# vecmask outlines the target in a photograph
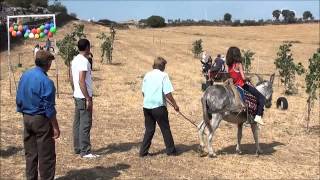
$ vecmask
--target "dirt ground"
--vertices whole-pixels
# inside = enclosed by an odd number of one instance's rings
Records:
[[[72,143],[73,102],[71,89],[67,79],[67,70],[61,58],[57,55],[57,62],[59,69],[59,97],[56,101],[57,115],[62,136],[56,141],[57,163],[56,176],[60,179],[109,179],[113,178],[122,179],[320,179],[319,161],[320,127],[319,103],[317,100],[313,109],[310,124],[310,131],[306,133],[306,98],[304,77],[297,77],[298,94],[291,96],[287,96],[289,103],[289,109],[285,111],[276,109],[275,102],[278,97],[283,96],[283,88],[277,77],[274,84],[273,106],[265,111],[265,118],[266,125],[261,128],[260,141],[264,154],[259,157],[255,156],[255,147],[250,127],[244,127],[242,145],[244,155],[235,154],[236,134],[236,126],[226,122],[222,123],[216,133],[213,145],[219,157],[211,159],[207,157],[202,158],[198,156],[197,149],[199,142],[196,128],[180,116],[170,107],[168,108],[171,127],[175,143],[179,152],[179,156],[169,158],[164,151],[164,145],[161,133],[158,127],[153,139],[150,151],[154,156],[143,158],[138,157],[139,146],[144,132],[144,119],[142,111],[141,81],[144,74],[151,69],[154,57],[159,55],[165,57],[168,61],[167,70],[175,89],[174,95],[182,113],[197,123],[201,122],[202,116],[200,101],[202,95],[201,86],[202,78],[200,60],[193,58],[191,51],[191,45],[193,41],[202,38],[204,49],[214,56],[219,53],[225,54],[229,46],[237,46],[241,49],[250,49],[256,53],[252,71],[264,74],[269,74],[276,72],[274,62],[278,48],[283,41],[293,41],[292,53],[296,62],[301,62],[306,68],[309,59],[319,46],[319,24],[286,25],[251,27],[181,27],[154,29],[141,29],[117,30],[114,54],[114,61],[112,65],[100,64],[99,40],[95,37],[100,31],[109,33],[109,29],[105,27],[82,22],[85,26],[85,31],[93,45],[94,63],[94,105],[93,126],[91,132],[91,136],[93,151],[102,156],[96,160],[85,160],[73,154]],[[23,179],[25,175],[25,163],[22,139],[23,129],[21,115],[15,112],[15,88],[12,82],[13,95],[10,95],[7,73],[7,52],[1,52],[1,59],[1,154],[0,158],[1,164],[0,175],[1,179]],[[22,72],[33,65],[32,48],[34,42],[27,41],[25,45],[17,46],[13,49],[11,59],[17,82]],[[57,39],[61,39],[63,35],[72,29],[72,22],[58,30]],[[17,68],[18,58],[18,53],[22,53],[22,68]],[[54,65],[49,74],[56,83],[55,70]]]

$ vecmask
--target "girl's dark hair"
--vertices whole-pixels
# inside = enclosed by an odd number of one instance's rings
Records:
[[[78,42],[78,47],[79,51],[85,51],[87,47],[88,49],[90,47],[90,43],[89,40],[85,39],[80,39]]]
[[[242,62],[241,61],[241,53],[239,48],[237,47],[230,47],[227,52],[226,57],[226,63],[229,67],[230,66],[234,63]]]
[[[167,62],[165,59],[161,57],[156,57],[158,58],[155,58],[153,66],[153,69],[159,69],[160,71],[164,71],[165,67],[165,66]]]

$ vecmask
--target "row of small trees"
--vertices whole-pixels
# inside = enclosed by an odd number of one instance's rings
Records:
[[[59,50],[58,54],[61,56],[64,61],[65,64],[68,68],[68,77],[70,81],[70,68],[71,62],[75,56],[79,53],[77,46],[77,43],[79,39],[86,38],[86,35],[84,31],[84,25],[82,24],[74,24],[73,27],[73,31],[69,33],[65,34],[64,38],[58,41],[57,42],[57,46]],[[100,47],[102,56],[100,57],[102,58],[101,62],[103,62],[106,55],[107,59],[107,63],[112,63],[112,56],[113,44],[115,37],[116,32],[112,26],[110,29],[110,37],[108,37],[105,33],[101,33],[96,37],[102,41]]]
[[[116,31],[115,30],[112,25],[110,28],[110,36],[108,36],[103,32],[100,33],[96,38],[100,39],[101,41],[100,49],[101,51],[101,62],[102,64],[105,60],[104,58],[106,57],[106,62],[107,64],[111,64],[112,62],[112,58],[113,46],[115,38]]]
[[[297,93],[297,89],[295,86],[295,80],[296,74],[301,75],[306,72],[305,83],[306,81],[306,92],[308,95],[307,103],[308,105],[307,130],[309,127],[309,120],[311,109],[313,105],[315,100],[317,99],[317,95],[316,91],[320,89],[320,47],[313,55],[309,60],[308,70],[305,69],[301,63],[295,63],[291,52],[292,43],[286,42],[280,45],[279,49],[277,53],[277,57],[274,62],[276,68],[279,72],[281,82],[284,84],[285,94],[290,95]],[[242,50],[242,61],[244,68],[246,72],[250,72],[251,68],[251,63],[254,59],[253,57],[255,53],[250,50]],[[202,40],[200,39],[193,42],[193,46],[192,51],[195,57],[199,57],[202,52]]]

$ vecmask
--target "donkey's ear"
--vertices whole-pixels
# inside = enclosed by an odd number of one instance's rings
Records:
[[[263,78],[257,74],[256,75],[258,78],[259,82],[262,82],[263,80]]]
[[[270,76],[270,80],[271,84],[273,84],[275,76],[275,73],[274,73]]]

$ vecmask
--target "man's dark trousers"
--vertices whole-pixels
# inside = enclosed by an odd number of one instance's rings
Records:
[[[41,115],[32,116],[24,114],[23,116],[24,122],[24,143],[26,163],[26,172],[27,180],[38,180],[38,168],[39,170],[41,179],[49,180],[53,180],[55,175],[56,158],[55,149],[55,141],[53,138],[53,128],[50,120]]]
[[[86,101],[85,99],[75,98],[75,114],[73,126],[74,146],[74,150],[76,154],[80,154],[82,156],[91,153],[90,132],[92,125],[92,113],[88,111],[86,105]]]
[[[145,118],[145,133],[143,141],[140,150],[140,156],[143,156],[147,154],[150,147],[153,136],[155,132],[156,125],[156,121],[157,122],[161,130],[165,144],[166,148],[166,153],[170,155],[171,154],[176,152],[176,151],[173,139],[170,128],[168,117],[168,112],[166,107],[165,106],[161,106],[161,107],[150,109],[143,108],[143,110]]]

